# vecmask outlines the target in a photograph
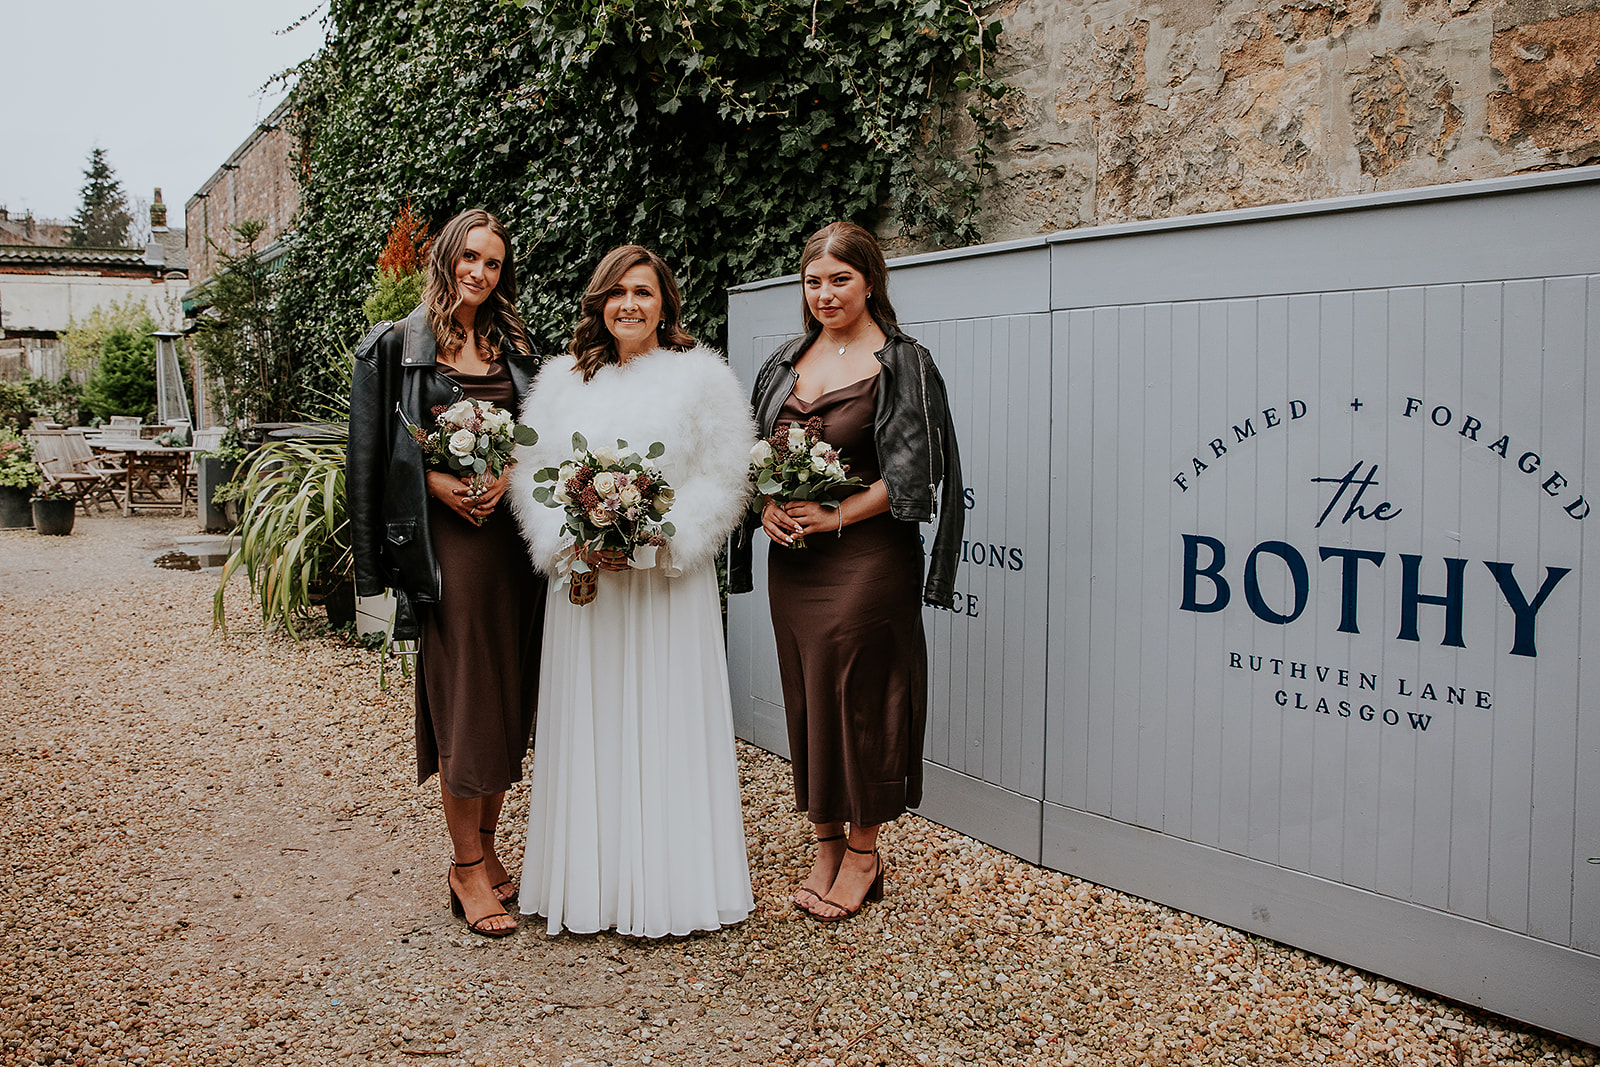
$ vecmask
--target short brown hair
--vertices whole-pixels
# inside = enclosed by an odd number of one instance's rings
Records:
[[[888,275],[886,263],[880,247],[871,232],[851,221],[835,221],[816,231],[808,240],[802,253],[800,268],[802,276],[810,263],[824,255],[830,255],[863,274],[869,292],[867,309],[879,326],[887,332],[897,327],[896,314],[888,295]],[[809,331],[819,328],[819,324],[805,300],[802,287],[802,306],[805,328]]]

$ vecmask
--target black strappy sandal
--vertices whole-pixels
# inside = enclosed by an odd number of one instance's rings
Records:
[[[817,844],[848,839],[847,832],[825,837],[816,838]],[[825,899],[815,891],[803,885],[795,892],[808,894],[821,903]],[[808,915],[813,914],[807,907],[797,900],[790,899],[792,906],[797,910]]]
[[[449,891],[450,903],[452,914],[462,919],[470,931],[480,936],[492,938],[501,938],[514,934],[518,928],[514,925],[505,929],[493,929],[485,928],[480,925],[488,919],[503,915],[511,915],[503,907],[500,911],[484,915],[475,920],[471,920],[466,917],[464,907],[447,876],[447,887]],[[468,868],[478,866],[485,861],[480,856],[480,860],[469,863],[451,863],[452,868]]]
[[[826,923],[843,921],[852,918],[860,912],[866,903],[882,901],[884,889],[884,875],[886,867],[877,848],[870,850],[855,849],[847,844],[845,850],[862,855],[874,855],[876,864],[876,874],[862,901],[853,908],[849,908],[828,898],[821,898],[821,902],[835,908],[841,909],[843,914],[831,916],[824,916],[808,910],[808,914],[817,921]]]

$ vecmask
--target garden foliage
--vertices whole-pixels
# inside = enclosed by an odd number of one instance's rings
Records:
[[[85,385],[82,400],[83,406],[94,415],[105,418],[115,415],[127,415],[153,419],[157,407],[156,384],[157,341],[149,334],[156,328],[152,319],[146,314],[130,323],[115,325],[106,331],[102,340],[99,362]]]
[[[359,334],[375,265],[394,216],[407,201],[435,230],[458,209],[482,205],[506,221],[516,247],[523,313],[541,352],[565,348],[582,285],[603,252],[630,240],[654,247],[672,263],[685,290],[687,327],[705,340],[723,343],[728,286],[793,271],[805,236],[833,219],[849,219],[929,245],[969,243],[993,105],[1005,87],[983,73],[998,31],[963,0],[420,0],[389,5],[330,0],[327,47],[300,69],[292,121],[298,137],[301,208],[282,273],[280,311],[298,352],[330,354]]]

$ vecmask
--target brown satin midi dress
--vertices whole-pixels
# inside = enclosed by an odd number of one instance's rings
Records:
[[[866,827],[889,821],[920,802],[921,765],[927,702],[927,658],[920,599],[924,563],[918,526],[884,513],[834,533],[810,534],[803,549],[773,544],[769,551],[769,602],[776,637],[797,804],[813,823],[847,822]],[[878,376],[823,394],[808,404],[791,394],[779,412],[777,427],[817,417],[823,420],[823,439],[840,451],[852,474],[868,486],[881,477],[873,430]]]
[[[423,611],[416,679],[416,738],[419,784],[438,771],[451,796],[464,799],[500,793],[520,779],[536,711],[546,583],[535,571],[506,499],[502,499],[481,527],[473,524],[430,496],[428,502],[429,527],[441,573],[441,600]],[[461,385],[466,397],[515,411],[514,385],[502,360],[485,375],[462,374],[441,363],[438,369]]]

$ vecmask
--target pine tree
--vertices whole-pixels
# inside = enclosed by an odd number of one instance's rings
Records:
[[[74,247],[124,247],[132,220],[126,196],[114,171],[106,160],[105,150],[95,146],[91,152],[89,165],[84,173],[86,180],[81,192],[82,201],[78,212],[73,216],[68,232],[68,243]]]

